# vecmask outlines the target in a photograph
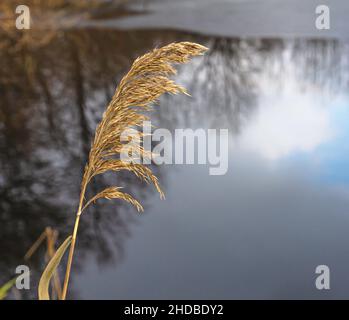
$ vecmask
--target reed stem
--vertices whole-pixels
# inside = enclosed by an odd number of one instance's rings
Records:
[[[68,260],[67,265],[64,282],[63,287],[62,296],[62,300],[65,300],[66,298],[68,287],[70,276],[71,269],[76,241],[80,218],[82,211],[83,202],[86,189],[86,184],[85,184],[82,190],[80,197],[79,207],[77,212],[76,217],[74,228],[72,236],[72,240],[69,252]]]
[[[62,296],[62,300],[65,300],[67,292],[70,274],[72,263],[74,252],[77,235],[78,228],[80,219],[81,212],[79,211],[78,211],[75,222],[74,229],[72,237],[72,240],[69,253],[68,259],[66,272],[64,282]]]

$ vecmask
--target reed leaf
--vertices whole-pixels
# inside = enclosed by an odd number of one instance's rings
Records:
[[[55,273],[58,266],[65,252],[69,246],[72,240],[72,236],[69,236],[58,249],[46,267],[40,279],[38,290],[39,301],[40,300],[50,300],[49,291],[49,284],[52,277]]]

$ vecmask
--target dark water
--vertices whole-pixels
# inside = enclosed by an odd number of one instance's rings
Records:
[[[210,47],[209,53],[180,68],[177,80],[188,88],[192,97],[163,97],[152,118],[157,126],[163,128],[229,128],[229,170],[225,176],[210,176],[208,165],[165,165],[154,168],[166,193],[166,200],[162,202],[151,187],[141,184],[130,175],[112,175],[96,180],[90,193],[112,183],[125,187],[145,205],[145,213],[140,217],[133,208],[119,201],[99,203],[87,212],[82,220],[73,272],[71,298],[119,299],[130,298],[180,298],[184,299],[237,298],[349,298],[349,214],[349,168],[348,126],[349,48],[345,40],[326,38],[274,38],[258,37],[243,39],[237,37],[204,35],[160,29],[126,30],[83,28],[53,33],[46,43],[34,42],[15,46],[15,41],[7,35],[1,34],[0,69],[0,279],[2,284],[11,276],[16,266],[23,263],[23,255],[47,225],[58,229],[61,242],[72,229],[78,199],[81,176],[93,131],[121,76],[126,72],[134,58],[156,46],[182,40],[196,41]],[[29,264],[33,270],[32,287],[22,298],[36,298],[36,283],[45,263],[43,247],[34,255]],[[321,264],[329,265],[331,272],[331,289],[325,292],[315,289],[315,267]]]

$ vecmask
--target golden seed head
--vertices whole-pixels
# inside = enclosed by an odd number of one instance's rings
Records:
[[[185,89],[167,77],[177,73],[172,64],[187,63],[191,57],[203,54],[208,49],[201,45],[189,42],[171,43],[171,44],[154,50],[136,59],[132,65],[130,70],[122,79],[100,122],[97,127],[82,181],[82,197],[85,192],[86,186],[94,176],[110,171],[116,171],[126,170],[133,173],[139,178],[144,181],[153,183],[162,198],[164,196],[157,179],[150,169],[143,164],[126,163],[118,159],[123,146],[120,138],[122,133],[128,129],[136,130],[136,134],[143,140],[143,134],[136,129],[141,126],[145,120],[150,119],[143,112],[151,110],[151,104],[157,101],[163,93],[186,93]],[[96,200],[101,198],[112,199],[122,199],[134,205],[139,212],[143,210],[140,203],[128,194],[121,192],[120,188],[110,187],[100,192],[85,204],[83,209]],[[133,152],[141,158],[149,158],[152,154],[144,150],[140,144],[135,144]]]

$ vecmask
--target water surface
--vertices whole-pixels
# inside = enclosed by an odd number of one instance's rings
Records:
[[[135,57],[153,48],[174,41],[196,41],[211,48],[207,55],[179,68],[177,81],[187,87],[193,97],[164,97],[152,116],[156,125],[173,131],[177,128],[229,128],[229,170],[225,176],[209,176],[209,165],[167,165],[154,168],[166,193],[166,201],[161,201],[155,191],[127,174],[111,175],[95,180],[91,193],[113,183],[124,187],[145,205],[145,213],[141,216],[123,202],[102,201],[83,216],[73,273],[71,298],[116,299],[178,298],[183,299],[276,298],[349,298],[349,266],[348,236],[349,174],[348,120],[349,48],[342,29],[334,29],[332,34],[320,36],[308,33],[307,27],[297,26],[292,37],[287,32],[265,33],[288,10],[297,10],[297,6],[280,5],[260,34],[253,32],[259,28],[228,29],[223,25],[225,20],[232,24],[227,6],[243,21],[258,17],[260,5],[250,1],[220,1],[213,7],[207,0],[200,3],[197,13],[222,18],[197,22],[194,14],[187,18],[188,24],[183,24],[183,6],[193,9],[194,1],[181,1],[180,5],[156,3],[148,5],[148,15],[101,21],[98,25],[55,32],[46,44],[13,47],[8,37],[1,34],[0,41],[11,49],[0,51],[0,166],[0,279],[3,283],[23,261],[24,253],[47,226],[55,227],[60,233],[60,242],[71,231],[78,199],[81,176],[94,129],[118,82]],[[43,247],[29,262],[33,271],[32,288],[21,298],[35,298],[37,280],[45,264]],[[315,290],[315,267],[324,263],[331,268],[331,291]],[[164,25],[161,19],[186,26]],[[149,27],[144,20],[156,16]],[[344,6],[344,2],[337,1],[333,7]]]

